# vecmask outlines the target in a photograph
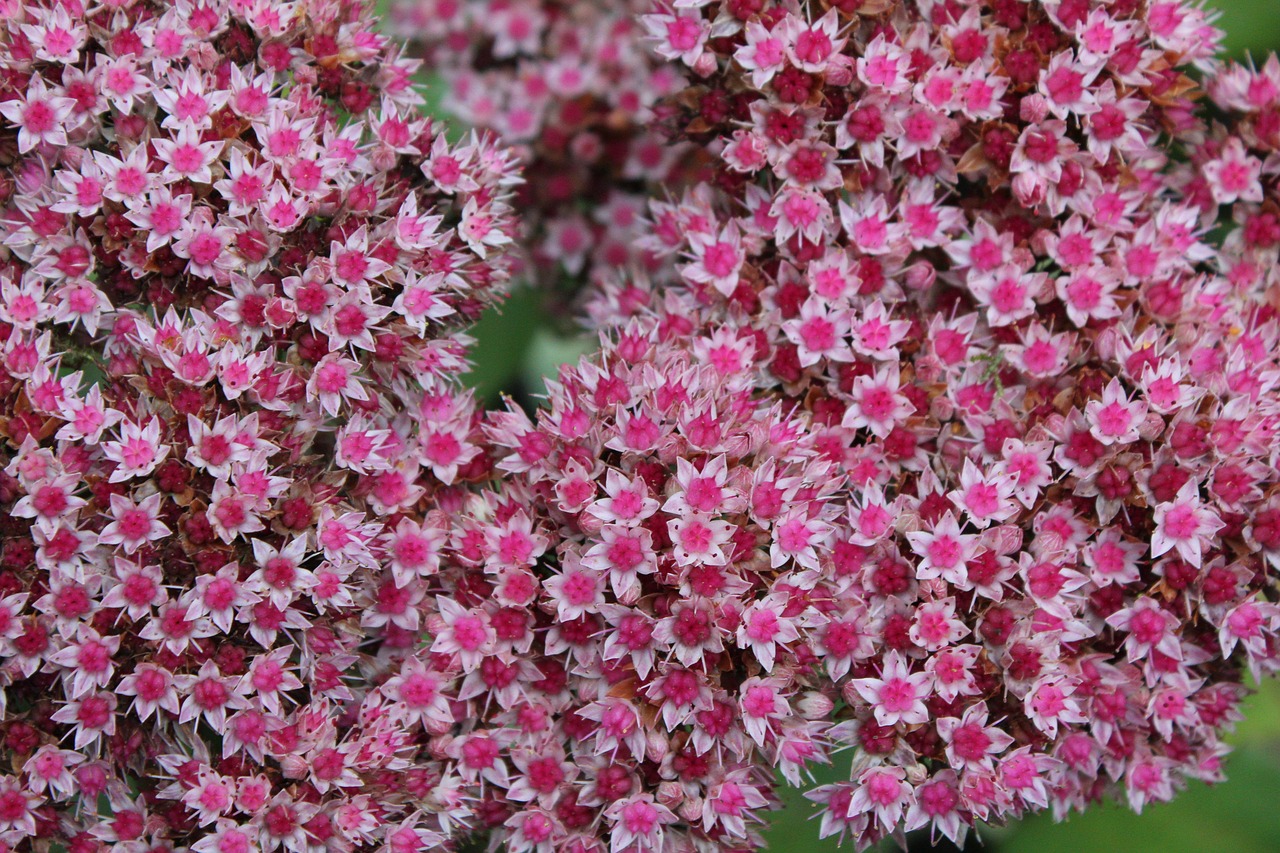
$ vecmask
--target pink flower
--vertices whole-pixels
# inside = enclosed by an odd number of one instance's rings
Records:
[[[91,628],[82,625],[78,631],[75,643],[70,643],[60,651],[49,658],[51,662],[69,670],[68,698],[78,698],[98,689],[104,689],[110,682],[114,673],[113,657],[119,650],[121,638],[112,636],[103,637]]]
[[[786,66],[788,60],[785,40],[757,21],[748,21],[745,28],[745,43],[735,51],[734,58],[743,68],[751,72],[752,85],[759,89],[769,83],[776,72]]]
[[[447,110],[476,129],[455,143],[418,106],[415,67],[346,0],[297,16],[263,4],[167,7],[145,0],[114,8],[109,25],[91,26],[67,4],[12,15],[4,68],[16,91],[0,112],[15,140],[0,191],[6,259],[0,377],[9,452],[0,481],[6,592],[0,598],[5,743],[33,797],[6,795],[7,832],[62,846],[173,838],[202,853],[329,847],[407,852],[473,840],[511,849],[756,848],[777,775],[789,785],[851,745],[861,756],[848,782],[819,790],[824,829],[864,847],[918,826],[962,841],[968,825],[1118,797],[1137,807],[1169,797],[1186,778],[1216,779],[1245,675],[1275,672],[1280,619],[1264,567],[1280,553],[1273,470],[1280,363],[1265,285],[1278,237],[1268,118],[1280,104],[1280,63],[1242,69],[1213,61],[1218,37],[1203,12],[1161,0],[1136,12],[1061,2],[998,12],[936,3],[920,19],[844,27],[840,11],[779,4],[398,1],[393,15],[444,84]],[[545,406],[491,412],[458,385],[471,341],[459,331],[498,299],[515,273],[579,300],[601,346],[548,382]],[[1198,70],[1219,109],[1211,123],[1184,82]],[[108,796],[109,817],[76,805]]]
[[[98,535],[99,544],[121,544],[126,554],[133,554],[143,544],[161,539],[170,534],[172,530],[159,520],[162,496],[155,493],[137,503],[123,496],[113,494],[110,500],[112,519]]]
[[[951,583],[961,583],[965,581],[964,566],[976,550],[975,536],[961,533],[958,522],[952,513],[946,511],[931,531],[910,532],[906,535],[913,551],[921,558],[916,574],[922,580],[941,578]]]
[[[75,726],[74,749],[81,750],[105,736],[115,735],[117,725],[116,698],[113,694],[104,692],[92,692],[75,699],[69,699],[49,718],[54,722]]]
[[[44,804],[44,798],[30,791],[13,776],[1,776],[0,781],[0,832],[8,839],[19,841],[26,837],[33,837],[37,835],[36,817],[35,813],[37,808]]]
[[[676,546],[674,554],[677,565],[690,565],[696,562],[709,565],[722,565],[729,560],[722,547],[730,542],[732,528],[730,524],[701,513],[691,512],[686,515],[669,520],[667,524],[668,532]]]
[[[741,238],[736,227],[731,225],[717,235],[695,235],[690,241],[690,247],[694,262],[682,267],[682,272],[691,281],[710,285],[727,298],[738,286],[740,272],[745,256],[741,244]]]
[[[1151,552],[1153,557],[1158,557],[1174,549],[1186,561],[1196,567],[1201,565],[1204,547],[1212,536],[1222,529],[1224,523],[1213,510],[1200,501],[1198,488],[1194,481],[1189,481],[1178,490],[1173,500],[1157,504],[1154,510],[1155,531],[1151,540]]]
[[[71,769],[85,761],[85,757],[73,751],[60,749],[54,744],[44,744],[23,764],[23,771],[27,774],[28,782],[34,789],[33,793],[45,791],[55,796],[71,796],[74,791],[75,782]]]
[[[641,591],[640,576],[657,572],[657,557],[650,532],[642,528],[628,528],[620,525],[606,524],[599,530],[600,541],[592,546],[582,558],[582,564],[585,568],[608,573],[610,586],[621,603],[632,604]]]
[[[638,794],[627,798],[618,800],[611,804],[605,812],[615,819],[610,839],[613,849],[624,850],[639,844],[655,850],[661,843],[665,826],[676,822],[677,818],[668,808],[655,802],[651,794]]]
[[[1117,379],[1113,379],[1105,388],[1101,400],[1092,402],[1086,405],[1085,410],[1091,425],[1091,433],[1104,444],[1129,443],[1137,439],[1147,411],[1147,405],[1141,400],[1130,401]]]
[[[879,677],[853,679],[849,683],[859,697],[869,704],[878,724],[886,726],[921,723],[928,719],[928,712],[924,700],[930,695],[932,676],[926,672],[911,672],[905,659],[898,653],[892,652],[886,655]]]
[[[645,15],[640,20],[655,43],[654,49],[663,58],[680,61],[692,67],[702,54],[703,48],[710,31],[700,14],[681,11],[677,13]]]
[[[947,744],[947,754],[953,766],[959,770],[978,768],[990,771],[995,770],[995,758],[1015,743],[1014,738],[988,722],[988,710],[985,703],[980,702],[968,707],[960,718],[950,717],[940,719],[937,723],[939,734]]]
[[[453,719],[446,690],[450,685],[448,680],[428,669],[425,663],[412,659],[402,667],[398,675],[394,676],[383,685],[383,690],[403,707],[406,722],[419,722],[429,730],[452,723]]]
[[[1175,617],[1160,606],[1154,598],[1142,597],[1130,606],[1120,609],[1107,618],[1107,624],[1126,634],[1125,649],[1130,661],[1141,659],[1154,650],[1176,660],[1182,658],[1182,648],[1176,633],[1178,623]]]
[[[849,817],[870,812],[887,831],[897,826],[906,808],[912,803],[913,793],[912,787],[906,780],[906,772],[902,767],[883,766],[867,768],[859,774],[848,807]]]
[[[221,140],[202,141],[197,127],[189,123],[182,123],[173,139],[157,139],[154,143],[158,157],[167,165],[160,177],[167,181],[186,180],[195,183],[212,184],[211,166],[221,153],[224,144]]]
[[[110,478],[110,482],[120,482],[149,475],[168,455],[171,447],[161,442],[161,425],[158,418],[152,417],[147,420],[144,428],[131,421],[123,421],[120,427],[118,440],[102,443],[103,455],[117,464]]]
[[[777,647],[791,643],[799,639],[800,635],[795,617],[787,615],[786,601],[776,593],[748,606],[741,615],[741,624],[737,632],[737,641],[740,647],[751,649],[766,673],[773,670]]]
[[[66,123],[72,112],[75,103],[71,99],[53,94],[42,77],[36,75],[31,80],[21,98],[0,103],[0,113],[18,128],[18,153],[26,153],[41,144],[59,146],[67,144]]]
[[[153,664],[143,663],[138,665],[133,671],[122,679],[115,691],[121,695],[134,697],[131,707],[132,711],[145,721],[159,710],[163,710],[175,717],[180,711],[180,698],[171,673],[160,667]]]
[[[468,610],[451,600],[441,598],[439,604],[444,629],[437,633],[431,647],[433,653],[452,654],[457,655],[464,671],[473,671],[489,651],[496,639],[493,628],[482,611]]]
[[[1247,154],[1241,141],[1233,138],[1227,142],[1219,156],[1203,164],[1201,168],[1216,204],[1229,204],[1236,201],[1261,202],[1263,198],[1263,190],[1259,179],[1262,169],[1262,163]]]
[[[882,438],[888,435],[894,427],[915,411],[915,406],[900,393],[901,381],[899,369],[895,361],[878,368],[873,376],[860,376],[855,380],[851,395],[852,401],[841,422],[842,426],[852,429],[865,428],[878,437]]]

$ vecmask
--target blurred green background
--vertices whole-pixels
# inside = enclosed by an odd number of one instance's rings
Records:
[[[1229,739],[1235,749],[1227,761],[1228,782],[1213,786],[1194,784],[1171,804],[1149,808],[1140,817],[1118,806],[1101,806],[1058,825],[1047,815],[1036,816],[1006,827],[982,827],[967,849],[984,849],[992,853],[1086,853],[1103,850],[1148,853],[1280,853],[1280,682],[1267,682],[1246,702],[1246,718]],[[536,294],[517,292],[501,309],[487,314],[474,331],[478,341],[469,380],[483,399],[493,402],[504,392],[527,398],[542,391],[542,378],[592,348],[591,340],[562,336],[563,318],[555,324],[545,315]],[[1239,58],[1253,56],[1260,65],[1268,53],[1280,47],[1280,0],[1207,0],[1207,5],[1222,12],[1217,25],[1226,30],[1229,52]],[[819,840],[812,807],[798,792],[788,792],[785,809],[774,817],[767,848],[778,853],[821,853],[838,849],[832,840]],[[848,755],[817,781],[832,781],[847,771]],[[927,839],[912,839],[912,848],[928,848]]]

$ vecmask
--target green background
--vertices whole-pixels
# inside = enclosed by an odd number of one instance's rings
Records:
[[[1171,804],[1149,808],[1140,816],[1112,804],[1056,824],[1047,814],[1031,817],[1007,827],[980,827],[978,835],[991,853],[1085,853],[1104,850],[1151,853],[1280,853],[1280,683],[1269,681],[1245,703],[1246,718],[1229,740],[1236,748],[1226,762],[1228,782],[1213,786],[1194,784]],[[476,329],[475,366],[468,379],[482,397],[493,402],[503,390],[538,394],[544,376],[591,348],[592,341],[558,336],[533,294],[517,293],[498,311],[489,312]],[[1227,47],[1235,57],[1255,56],[1259,65],[1280,43],[1280,0],[1211,0],[1206,4],[1223,12],[1217,24],[1228,32]],[[768,834],[769,850],[781,853],[818,853],[838,849],[833,840],[819,841],[813,807],[797,792],[790,791]],[[837,779],[849,760],[846,754],[819,782]]]

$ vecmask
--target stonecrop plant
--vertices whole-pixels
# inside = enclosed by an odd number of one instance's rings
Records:
[[[417,511],[489,475],[475,405],[455,380],[465,364],[465,328],[506,286],[515,221],[508,203],[517,176],[511,151],[483,137],[451,145],[420,109],[409,62],[375,32],[363,3],[117,2],[87,6],[73,3],[6,5],[0,75],[3,237],[0,241],[0,679],[4,768],[0,777],[0,850],[227,852],[428,848],[451,835],[460,806],[448,771],[421,749],[424,719],[435,728],[441,712],[421,681],[414,656],[434,597],[435,544],[449,528]]]
[[[407,0],[394,13],[475,133],[446,137],[411,85],[415,70],[356,2],[71,2],[7,6],[0,64],[0,400],[0,744],[0,850],[236,853],[464,850],[607,852],[756,850],[779,785],[810,787],[822,830],[860,849],[918,828],[960,843],[973,826],[1117,799],[1140,811],[1196,779],[1216,781],[1247,684],[1280,669],[1280,301],[1280,60],[1249,67],[1222,62],[1210,17],[1176,0],[687,0],[615,3]],[[602,346],[551,381],[543,408],[482,411],[462,388],[470,323],[517,275],[549,289],[571,280]],[[812,769],[851,761],[846,781],[813,787]]]

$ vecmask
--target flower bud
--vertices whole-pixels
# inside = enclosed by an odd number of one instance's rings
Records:
[[[685,796],[683,788],[678,782],[672,781],[662,781],[658,786],[655,799],[658,803],[674,810],[680,806],[685,800]]]
[[[1019,116],[1022,121],[1034,124],[1045,120],[1049,114],[1049,102],[1040,94],[1031,94],[1023,97],[1019,104]]]
[[[665,733],[651,730],[646,733],[645,754],[647,760],[656,763],[662,762],[670,751],[670,741]]]
[[[694,74],[701,78],[707,78],[714,74],[718,68],[718,64],[717,59],[714,53],[708,51],[701,54],[694,62],[692,68]]]
[[[933,287],[937,277],[937,272],[934,266],[926,260],[922,260],[907,268],[905,272],[905,282],[909,288],[919,291],[924,291]]]
[[[677,815],[690,824],[696,824],[702,820],[703,815],[705,808],[705,802],[701,797],[691,796],[684,799],[675,810]]]
[[[836,54],[829,62],[825,71],[825,80],[828,85],[838,87],[849,86],[854,80],[854,62],[852,58],[844,54]]]
[[[816,691],[806,691],[795,703],[796,709],[804,719],[813,720],[827,720],[834,707],[834,701],[826,694]]]

